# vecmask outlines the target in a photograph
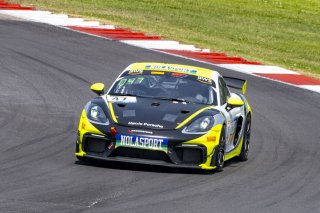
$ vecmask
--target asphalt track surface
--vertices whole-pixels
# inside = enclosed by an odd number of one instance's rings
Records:
[[[320,94],[282,84],[185,59],[130,46],[116,42],[90,36],[43,24],[25,22],[1,16],[0,21],[0,194],[0,212],[187,212],[320,212],[320,112]],[[90,164],[78,162],[74,155],[78,118],[85,103],[95,95],[88,90],[91,83],[101,81],[109,86],[128,64],[138,61],[146,61],[179,63],[214,68],[223,74],[248,79],[247,96],[254,110],[251,149],[249,161],[239,163],[235,161],[229,162],[223,172],[219,173],[136,165],[105,163]]]

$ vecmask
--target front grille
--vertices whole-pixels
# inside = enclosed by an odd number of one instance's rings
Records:
[[[176,147],[175,150],[175,152],[178,158],[182,163],[191,164],[199,164],[203,163],[204,159],[204,154],[202,148],[181,147]]]
[[[83,147],[85,152],[94,153],[101,153],[105,152],[107,147],[110,142],[110,141],[104,138],[92,137],[88,136],[87,138],[86,136],[84,143],[84,147]]]
[[[149,150],[139,149],[123,147],[118,147],[117,150],[116,148],[112,154],[112,156],[119,156],[124,157],[137,158],[151,160],[158,160],[167,162],[171,162],[169,158],[165,153],[161,151]]]

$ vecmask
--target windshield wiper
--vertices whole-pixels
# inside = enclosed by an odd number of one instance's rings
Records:
[[[130,96],[134,97],[149,98],[154,98],[151,96],[143,96],[129,93],[125,94],[115,93],[114,94],[110,94],[108,95],[119,96]]]
[[[190,101],[180,98],[175,98],[165,97],[161,97],[145,96],[137,95],[129,93],[125,94],[121,94],[113,93],[115,94],[110,94],[108,95],[121,96],[130,96],[134,97],[149,98],[164,100],[174,101],[179,102],[191,103]]]
[[[154,97],[152,98],[163,100],[167,100],[179,102],[184,102],[188,103],[190,102],[186,100],[181,98],[175,98],[161,97]]]

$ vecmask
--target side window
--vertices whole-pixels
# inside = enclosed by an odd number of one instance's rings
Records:
[[[231,95],[227,86],[227,85],[223,79],[222,80],[223,85],[224,83],[224,87],[225,93],[227,97],[227,99],[231,97]]]
[[[226,103],[228,98],[230,97],[230,93],[225,82],[222,78],[219,78],[220,95],[221,105],[222,105]]]

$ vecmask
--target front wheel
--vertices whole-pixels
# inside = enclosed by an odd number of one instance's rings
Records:
[[[80,161],[85,161],[84,157],[80,156],[77,156],[76,154],[76,158]]]
[[[225,146],[226,142],[225,131],[225,127],[223,127],[221,134],[219,145],[216,148],[214,154],[214,165],[216,166],[216,170],[219,172],[223,171],[225,156]]]
[[[248,156],[250,145],[251,127],[251,118],[250,113],[247,117],[245,126],[244,131],[243,141],[240,155],[239,156],[239,160],[242,161],[246,161],[248,160]]]

